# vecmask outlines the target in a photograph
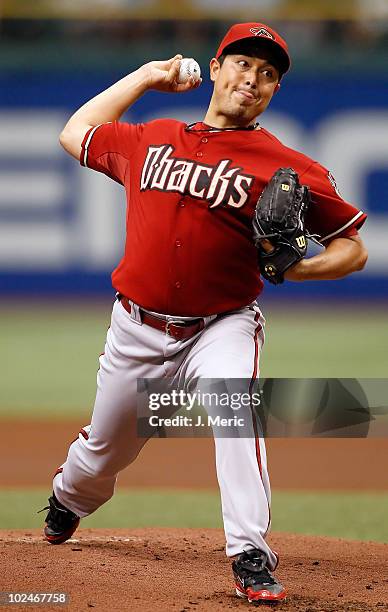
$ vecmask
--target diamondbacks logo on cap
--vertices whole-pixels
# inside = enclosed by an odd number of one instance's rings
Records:
[[[255,28],[251,28],[250,31],[254,36],[262,36],[275,40],[275,38],[269,31],[264,28],[260,28],[256,27]]]

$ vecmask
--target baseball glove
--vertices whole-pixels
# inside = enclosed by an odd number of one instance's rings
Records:
[[[253,231],[255,244],[258,249],[258,255],[260,271],[263,277],[273,284],[281,284],[284,280],[284,272],[306,255],[308,234],[305,228],[305,214],[310,202],[309,187],[300,185],[297,173],[291,168],[279,168],[265,187],[257,203],[253,221]],[[263,248],[262,240],[269,240],[274,248],[270,253]]]

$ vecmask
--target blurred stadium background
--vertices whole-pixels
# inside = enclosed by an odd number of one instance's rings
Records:
[[[0,430],[7,432],[13,419],[17,431],[39,418],[44,425],[69,419],[75,424],[85,424],[93,401],[97,358],[102,349],[113,294],[109,275],[121,256],[124,236],[124,202],[120,187],[104,177],[81,168],[61,150],[57,138],[69,115],[88,99],[147,60],[168,58],[178,52],[200,61],[204,78],[202,88],[181,97],[150,92],[131,108],[125,119],[138,122],[160,116],[176,117],[188,123],[201,119],[212,90],[206,67],[226,29],[235,21],[265,21],[281,32],[289,43],[294,66],[261,122],[287,144],[314,157],[331,170],[344,197],[369,214],[362,236],[370,252],[366,270],[345,280],[320,283],[292,284],[266,289],[263,303],[268,322],[267,345],[262,364],[264,376],[298,376],[387,377],[388,365],[388,4],[386,0],[93,0],[1,0],[0,5],[0,301]],[[16,435],[0,468],[0,485],[5,484],[10,465],[21,460],[21,446]],[[8,490],[7,498],[19,499],[21,518],[13,527],[38,524],[29,518],[26,495]],[[371,502],[369,506],[387,509],[387,495]],[[0,515],[0,526],[11,526],[9,514]],[[289,528],[289,512],[275,526]],[[55,465],[47,465],[47,491],[50,487],[49,474]],[[379,450],[375,460],[386,460]],[[42,447],[35,446],[34,454],[39,455]],[[208,512],[213,517],[214,498]],[[58,460],[66,450],[59,447]]]

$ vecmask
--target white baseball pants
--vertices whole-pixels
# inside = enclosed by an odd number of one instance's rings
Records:
[[[53,485],[55,494],[61,503],[82,518],[90,514],[113,496],[118,473],[135,460],[146,440],[137,436],[137,378],[165,378],[191,391],[204,379],[239,379],[240,391],[246,393],[250,391],[250,384],[258,375],[259,354],[264,340],[264,320],[259,309],[255,304],[216,318],[208,317],[204,329],[190,339],[177,340],[162,332],[140,322],[117,301],[113,305],[112,317],[97,377],[97,392],[91,424],[85,427],[70,446],[66,461],[57,472]],[[221,497],[227,556],[232,556],[256,547],[267,554],[269,569],[275,569],[278,557],[270,548],[265,539],[270,526],[270,491],[264,439],[257,436],[250,407],[246,407],[246,418],[252,420],[252,436],[243,438],[215,437],[216,467]],[[138,312],[134,304],[133,313]]]

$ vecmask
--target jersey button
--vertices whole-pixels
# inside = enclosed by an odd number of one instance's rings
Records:
[[[181,247],[182,245],[181,241],[180,240],[176,240],[175,243],[176,247]]]
[[[204,137],[201,139],[201,142],[205,144],[208,143],[208,138]]]
[[[185,206],[185,204],[182,200],[180,203],[180,207],[184,208]]]
[[[177,289],[181,288],[181,284],[178,280],[176,283],[175,281],[175,286]]]
[[[199,151],[196,153],[197,158],[198,157],[203,157],[203,152]]]

